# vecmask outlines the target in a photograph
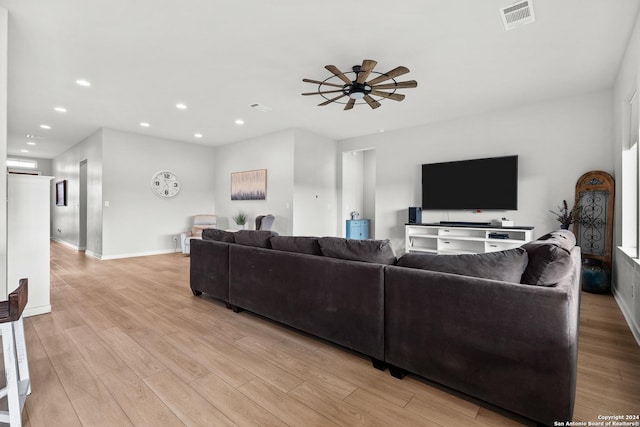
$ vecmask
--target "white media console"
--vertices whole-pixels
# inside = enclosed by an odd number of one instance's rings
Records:
[[[406,252],[417,252],[445,254],[486,253],[516,248],[532,240],[532,231],[534,227],[524,226],[507,227],[484,225],[457,225],[434,223],[430,224],[405,224]]]

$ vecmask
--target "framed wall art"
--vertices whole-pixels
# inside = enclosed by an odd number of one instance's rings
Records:
[[[231,173],[231,200],[266,200],[267,169],[265,169]]]

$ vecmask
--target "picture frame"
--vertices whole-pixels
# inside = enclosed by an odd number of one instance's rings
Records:
[[[67,206],[67,180],[64,180],[56,182],[56,206]]]
[[[260,169],[251,171],[235,172],[231,173],[231,201],[246,200],[266,200],[267,169]]]

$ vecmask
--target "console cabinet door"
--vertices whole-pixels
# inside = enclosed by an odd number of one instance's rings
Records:
[[[369,220],[346,220],[346,238],[351,239],[363,240],[369,238]]]

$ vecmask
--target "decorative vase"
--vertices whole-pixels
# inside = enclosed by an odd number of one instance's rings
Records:
[[[561,224],[560,227],[562,229],[568,230],[569,229],[569,225],[565,224]]]
[[[610,285],[611,275],[608,267],[601,262],[603,261],[588,258],[582,259],[582,290],[591,293],[608,293],[610,290]]]

